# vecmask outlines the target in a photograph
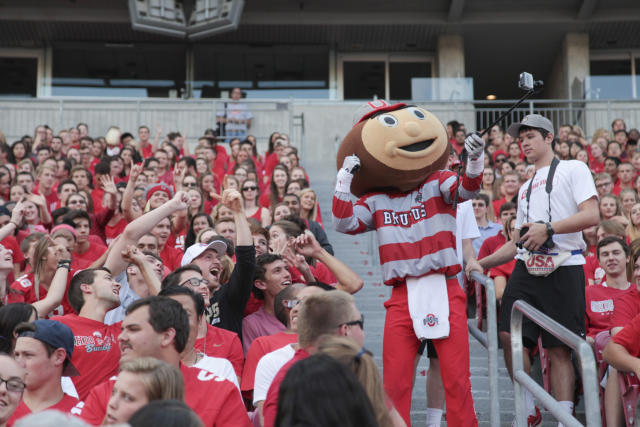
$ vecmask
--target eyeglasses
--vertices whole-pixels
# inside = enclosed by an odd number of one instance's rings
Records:
[[[242,189],[243,193],[245,191],[255,191],[259,188],[256,186],[247,186]]]
[[[357,325],[361,328],[359,329],[364,329],[364,316],[362,313],[360,319],[347,322],[340,324],[339,327],[343,325],[353,326],[356,325]]]
[[[197,187],[197,183],[193,182],[194,183],[183,183],[183,186],[186,187]]]
[[[199,287],[200,285],[204,285],[208,287],[209,283],[207,279],[201,279],[193,277],[193,278],[188,279],[182,283],[181,282],[180,286],[185,286],[183,285],[188,284],[191,286],[195,288]]]
[[[289,300],[284,300],[286,307],[290,309],[295,307],[301,303],[302,301],[298,299],[293,299]]]
[[[6,385],[6,389],[10,392],[20,393],[23,392],[26,387],[25,383],[21,380],[18,378],[14,378],[4,379],[0,377],[0,384],[5,383]]]

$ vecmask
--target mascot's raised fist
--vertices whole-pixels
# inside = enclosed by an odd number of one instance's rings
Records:
[[[353,155],[347,156],[345,158],[342,167],[342,169],[351,174],[353,174],[359,170],[360,168],[360,160],[358,156],[354,154]]]
[[[483,138],[476,132],[469,135],[465,140],[465,149],[470,159],[474,160],[480,157],[480,156],[484,150],[485,142]]]

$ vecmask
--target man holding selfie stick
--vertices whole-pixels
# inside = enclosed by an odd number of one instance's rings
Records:
[[[529,163],[535,164],[535,175],[520,187],[515,231],[512,239],[493,254],[477,262],[470,262],[466,267],[467,274],[473,270],[479,271],[508,262],[515,257],[517,262],[505,290],[501,305],[499,331],[504,350],[505,363],[512,377],[510,330],[511,309],[516,300],[522,299],[582,337],[585,336],[584,258],[581,253],[587,248],[581,234],[582,230],[598,223],[599,217],[596,189],[589,170],[585,164],[575,160],[560,161],[555,157],[552,144],[554,136],[553,123],[539,114],[532,114],[509,127],[508,133],[515,138],[521,138],[523,151]],[[543,347],[547,349],[551,360],[551,385],[554,396],[568,412],[572,412],[575,378],[570,349],[559,340],[525,318],[523,325],[523,338],[525,347],[534,348],[541,333]],[[532,394],[525,390],[528,426],[536,425],[541,422],[540,410],[534,405]],[[524,370],[530,370],[530,358],[525,351]]]

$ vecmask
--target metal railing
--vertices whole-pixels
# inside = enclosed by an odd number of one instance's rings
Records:
[[[525,316],[564,343],[574,351],[578,358],[584,393],[586,421],[588,427],[601,427],[601,418],[599,396],[599,387],[597,379],[597,370],[594,353],[590,345],[586,341],[546,315],[522,300],[517,300],[513,306],[511,314],[511,344],[514,387],[515,394],[516,426],[527,426],[524,390],[528,390],[565,426],[581,426],[583,425],[524,371],[522,330],[523,318]]]
[[[468,327],[470,334],[480,342],[488,350],[488,371],[490,406],[490,426],[500,426],[500,412],[498,382],[498,340],[495,285],[493,280],[486,276],[475,271],[471,273],[471,279],[480,284],[486,289],[487,333],[483,332],[473,323],[474,319],[468,320]],[[478,316],[482,316],[482,311],[476,313],[476,321]],[[476,298],[481,298],[483,297],[476,292]]]

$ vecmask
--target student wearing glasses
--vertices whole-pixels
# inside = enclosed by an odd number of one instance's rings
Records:
[[[247,218],[253,218],[260,222],[263,227],[267,227],[271,224],[272,220],[269,210],[261,206],[259,203],[260,190],[257,182],[247,178],[242,184],[241,192],[243,200],[245,214]]]
[[[26,386],[25,381],[25,370],[12,358],[7,355],[2,354],[0,357],[0,399],[4,404],[0,406],[0,427],[5,427],[8,421],[18,406],[21,402],[24,390]]]
[[[237,333],[220,328],[215,327],[207,323],[205,314],[198,316],[197,334],[193,345],[196,351],[202,353],[206,356],[226,359],[230,361],[238,378],[242,375],[244,356],[239,338]],[[208,281],[203,278],[201,269],[195,264],[188,264],[181,267],[168,275],[162,282],[162,290],[174,287],[184,287],[195,293],[203,296],[204,302],[203,311],[210,305]]]

